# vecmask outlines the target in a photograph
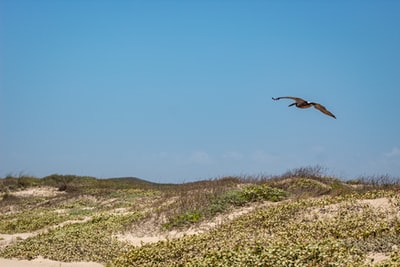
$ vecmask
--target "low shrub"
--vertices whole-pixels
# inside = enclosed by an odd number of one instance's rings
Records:
[[[191,211],[184,213],[186,214],[178,215],[170,219],[168,223],[163,224],[163,229],[177,228],[185,226],[191,225],[198,222],[203,216],[203,214],[199,211],[194,210],[196,211]]]
[[[268,201],[277,202],[282,200],[286,198],[287,197],[287,193],[283,190],[278,188],[274,188],[264,184],[258,185],[260,184],[255,184],[244,187],[244,188],[240,193],[246,201],[247,202],[264,201]]]

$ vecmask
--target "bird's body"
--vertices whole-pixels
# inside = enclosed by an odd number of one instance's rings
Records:
[[[323,113],[336,119],[335,115],[330,112],[322,105],[318,103],[313,102],[309,102],[301,98],[296,97],[284,96],[285,97],[271,98],[274,100],[287,99],[291,99],[295,101],[295,102],[289,105],[289,107],[294,105],[299,108],[308,108],[312,106],[317,109]]]

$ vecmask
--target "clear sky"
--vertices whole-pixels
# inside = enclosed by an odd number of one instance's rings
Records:
[[[157,182],[184,182],[230,175],[276,175],[294,168],[319,165],[327,169],[329,174],[346,179],[376,175],[400,176],[400,1],[178,1],[142,1],[46,0],[30,1],[0,0],[0,176],[25,174],[41,177],[54,173],[96,176],[100,178],[134,176]],[[321,103],[337,116],[336,120],[312,108],[303,110],[288,106],[291,100],[272,101],[271,97],[290,95]]]

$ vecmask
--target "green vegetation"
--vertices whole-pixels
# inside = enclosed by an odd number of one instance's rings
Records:
[[[50,211],[44,211],[39,212],[32,210],[28,210],[13,214],[6,214],[0,215],[0,232],[8,234],[17,233],[22,233],[35,231],[43,228],[47,226],[55,225],[73,217],[71,216],[58,214]]]
[[[99,179],[72,175],[52,175],[42,178],[27,176],[14,177],[10,176],[0,180],[0,234],[13,234],[30,233],[27,239],[17,236],[12,243],[0,248],[0,257],[31,259],[41,256],[58,261],[94,261],[113,266],[398,266],[400,262],[400,180],[384,176],[368,177],[345,182],[323,174],[323,170],[319,166],[296,169],[276,177],[229,177],[182,184],[157,184],[134,178]],[[167,235],[168,231],[180,232],[206,225],[217,218],[224,218],[221,222],[209,227],[204,233],[167,239],[136,247],[118,236],[133,235],[140,229],[142,236]],[[376,252],[386,256],[381,262],[372,261]],[[229,217],[233,212],[244,211],[237,215]]]
[[[121,231],[126,224],[132,223],[140,218],[140,214],[132,213],[132,214],[112,216],[110,215],[99,215],[95,217],[87,222],[71,224],[63,227],[59,227],[47,233],[40,234],[33,238],[29,238],[14,245],[6,248],[2,251],[2,257],[17,257],[21,258],[32,259],[40,255],[50,259],[62,261],[91,261],[106,262],[111,260],[125,251],[127,245],[113,237],[111,233]]]
[[[203,201],[203,205],[194,210],[189,210],[184,213],[173,216],[168,222],[163,225],[164,229],[178,228],[183,226],[187,226],[198,222],[202,219],[209,219],[220,213],[225,212],[234,207],[239,207],[251,202],[264,201],[271,201],[276,202],[285,199],[287,194],[283,190],[276,188],[272,188],[265,184],[253,184],[244,186],[242,189],[230,189],[220,193],[220,194],[208,197],[206,201]]]
[[[395,192],[372,192],[372,194],[354,194],[344,197],[299,200],[291,202],[287,202],[260,209],[223,225],[205,234],[194,236],[188,236],[178,239],[159,242],[155,244],[146,245],[140,248],[133,248],[127,253],[114,261],[114,266],[266,266],[360,266],[367,263],[365,255],[371,252],[384,252],[391,253],[393,247],[397,247],[393,253],[397,255],[400,244],[399,233],[400,220],[395,212],[389,213],[380,209],[376,210],[358,201],[374,196],[393,198]],[[333,209],[330,213],[331,218],[324,218],[324,214],[317,211],[328,207]],[[393,205],[399,205],[399,198],[394,198]]]

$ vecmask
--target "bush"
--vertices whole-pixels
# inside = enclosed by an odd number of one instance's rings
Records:
[[[286,198],[287,197],[287,193],[280,189],[267,186],[269,185],[264,184],[260,185],[254,184],[255,185],[250,185],[245,187],[241,193],[243,197],[247,202],[264,201],[270,201],[277,202],[282,200]]]
[[[18,186],[21,188],[27,188],[35,186],[38,186],[40,184],[40,180],[38,178],[29,176],[22,176],[18,178]]]
[[[19,189],[18,188],[18,179],[14,177],[10,176],[8,176],[4,179],[3,180],[3,186],[2,191],[4,191],[11,190],[11,191]]]
[[[178,227],[178,228],[181,227],[196,223],[203,217],[202,212],[194,210],[196,211],[191,211],[187,212],[184,214],[173,217],[168,223],[163,224],[163,228],[166,229],[168,229]]]

